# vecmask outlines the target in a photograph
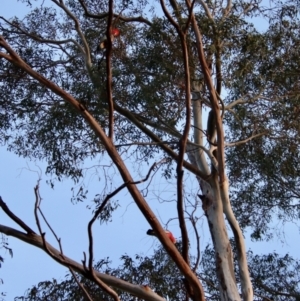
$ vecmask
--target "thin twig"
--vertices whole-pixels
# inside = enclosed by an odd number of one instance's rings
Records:
[[[89,271],[94,279],[101,288],[110,295],[116,300],[119,300],[117,294],[102,281],[95,277],[95,275],[93,271],[93,241],[92,228],[93,224],[97,218],[101,213],[107,204],[110,199],[122,190],[122,189],[131,184],[138,184],[147,181],[150,175],[152,170],[160,163],[161,163],[165,160],[164,159],[157,163],[154,163],[150,168],[145,178],[141,180],[130,183],[124,183],[121,185],[111,193],[106,196],[102,203],[99,207],[95,212],[93,217],[90,221],[88,225],[89,248]],[[85,266],[85,259],[84,261],[83,260]]]
[[[79,36],[84,46],[85,59],[86,63],[87,66],[90,67],[92,63],[91,61],[91,57],[90,50],[88,43],[82,31],[81,32],[80,24],[78,20],[75,16],[65,5],[63,1],[64,0],[60,0],[59,2],[55,0],[50,0],[53,2],[58,6],[62,8],[69,17],[74,21],[75,29]]]
[[[69,271],[70,271],[77,284],[84,294],[87,299],[87,300],[92,301],[93,301],[93,300],[86,289],[85,289],[84,285],[80,282],[74,271],[73,271],[71,267],[69,267]]]
[[[41,203],[39,200],[37,208],[40,213],[41,214],[44,221],[50,230],[57,241],[58,242],[61,254],[61,257],[65,260],[63,253],[63,247],[62,249],[61,239],[59,238],[58,237],[54,230],[51,226],[50,224],[43,213],[40,207]],[[89,301],[93,301],[91,297],[84,287],[79,281],[76,275],[73,270],[70,266],[68,266],[69,270],[74,278],[79,287],[82,291],[85,296]],[[40,200],[41,200],[39,192],[39,185],[37,185],[35,189],[36,196],[37,196],[37,192]],[[43,235],[44,240],[45,239],[45,235]]]
[[[118,112],[122,115],[127,118],[134,124],[144,133],[154,141],[160,143],[160,146],[173,160],[177,161],[178,159],[178,154],[172,149],[167,145],[163,144],[161,144],[162,140],[156,135],[147,127],[139,120],[138,120],[134,114],[133,114],[128,110],[119,106],[119,105],[115,104],[115,108],[117,112]],[[195,166],[194,165],[189,163],[188,161],[184,160],[183,164],[185,168],[197,176],[198,176],[203,179],[207,179],[207,176]],[[196,146],[202,148],[201,144]]]

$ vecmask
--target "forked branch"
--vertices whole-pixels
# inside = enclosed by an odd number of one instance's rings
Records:
[[[146,290],[144,286],[132,284],[125,281],[112,276],[95,271],[96,276],[103,281],[108,285],[129,293],[139,298],[151,301],[165,301],[165,299],[161,297],[151,290]],[[0,224],[0,232],[8,236],[12,236],[28,244],[32,245],[45,251],[43,240],[41,236],[34,233],[28,234],[6,226]],[[63,254],[64,261],[61,260],[62,256],[61,252],[48,243],[47,242],[47,247],[51,252],[54,256],[52,258],[61,264],[67,267],[71,267],[75,271],[81,274],[86,278],[91,279],[90,275],[86,271],[83,266],[83,265],[75,261],[64,255]]]

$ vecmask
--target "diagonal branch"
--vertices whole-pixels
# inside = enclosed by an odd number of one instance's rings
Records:
[[[120,290],[125,291],[139,298],[151,301],[165,301],[165,299],[161,297],[151,290],[147,290],[141,285],[136,285],[106,274],[100,273],[95,271],[96,276],[107,284]],[[14,237],[28,244],[32,245],[45,251],[43,240],[41,236],[34,233],[28,234],[6,226],[0,224],[0,233],[10,236]],[[64,261],[61,261],[62,256],[61,252],[48,243],[46,243],[48,250],[50,250],[53,256],[52,258],[61,264],[67,267],[71,267],[75,271],[81,274],[85,277],[92,280],[90,276],[86,271],[83,266],[83,265],[63,255]]]
[[[150,26],[152,26],[152,22],[146,19],[141,16],[137,17],[126,17],[116,14],[113,13],[113,17],[115,17],[124,22],[137,22],[144,23]],[[91,18],[98,19],[103,19],[107,17],[108,17],[108,13],[97,14],[93,14],[89,12],[87,7],[84,1],[83,0],[79,0],[79,2],[84,10],[86,16]]]
[[[10,210],[6,204],[3,200],[1,196],[0,197],[0,206],[5,213],[15,222],[24,230],[29,234],[35,234],[35,231],[34,231],[26,224],[20,219],[12,212]]]
[[[178,154],[171,149],[168,145],[164,144],[161,139],[145,126],[138,120],[134,114],[133,114],[128,110],[119,106],[119,105],[115,104],[115,108],[117,112],[124,116],[129,120],[135,125],[144,133],[150,138],[151,138],[153,142],[157,142],[161,148],[163,150],[172,158],[177,161],[178,159]],[[200,171],[196,166],[184,160],[183,165],[184,167],[191,172],[196,175],[203,179],[207,179],[208,176]],[[202,148],[201,144],[196,146]]]
[[[270,293],[278,296],[282,296],[291,297],[295,298],[296,301],[299,300],[300,296],[300,293],[286,293],[276,290],[273,289],[263,284],[262,281],[257,281],[258,283],[256,284],[266,291]]]
[[[263,133],[259,133],[255,135],[253,135],[243,140],[237,141],[235,142],[225,143],[226,148],[227,147],[231,147],[236,146],[247,143],[249,141],[258,137],[264,136],[265,135],[269,133],[267,132],[261,132]]]
[[[205,2],[203,1],[205,0],[196,0],[202,7],[204,10],[208,18],[214,23],[215,23],[214,19],[209,8]]]
[[[90,49],[87,41],[82,31],[81,30],[80,25],[78,20],[75,16],[65,5],[63,1],[64,0],[59,0],[59,2],[56,0],[50,0],[58,6],[62,8],[69,17],[73,20],[75,27],[75,29],[79,36],[84,46],[85,53],[85,57],[86,65],[90,67],[92,65],[91,58]]]

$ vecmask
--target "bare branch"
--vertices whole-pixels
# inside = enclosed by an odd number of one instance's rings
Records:
[[[174,27],[180,36],[181,33],[182,35],[182,32],[179,25],[173,18],[170,14],[165,5],[165,4],[164,0],[160,0],[161,6],[165,15],[170,22]],[[178,9],[177,8],[173,9],[178,13]],[[174,2],[174,0],[173,0],[173,4]]]
[[[196,261],[194,267],[193,266],[193,270],[195,273],[197,269],[200,262],[201,255],[200,244],[200,236],[197,227],[197,218],[195,218],[195,213],[197,209],[197,202],[192,206],[194,207],[193,211],[188,215],[190,215],[189,218],[191,223],[194,230],[195,235],[196,239],[197,251]]]
[[[185,102],[186,116],[184,129],[183,134],[179,141],[179,151],[178,155],[176,173],[177,171],[177,210],[181,232],[182,238],[182,254],[184,259],[189,266],[189,242],[185,219],[184,218],[184,211],[183,188],[183,165],[184,157],[186,150],[186,146],[188,139],[189,132],[191,124],[191,107],[190,90],[191,92],[190,80],[189,61],[187,45],[186,40],[186,33],[182,32],[180,26],[172,17],[168,11],[165,5],[164,0],[160,0],[161,5],[165,15],[169,21],[177,31],[181,41],[181,45],[183,54],[184,67],[185,75]],[[174,9],[176,10],[177,15],[179,15],[176,4],[173,4]],[[189,21],[192,20],[190,16]],[[175,2],[174,0],[170,3]],[[192,15],[192,11],[190,14]],[[180,22],[180,15],[179,20]]]
[[[141,16],[137,17],[126,17],[116,14],[113,13],[113,17],[115,17],[124,22],[137,22],[144,23],[150,26],[152,26],[152,22],[146,19]],[[87,17],[90,17],[96,19],[103,19],[107,17],[108,17],[109,14],[108,13],[98,14],[93,14],[89,12],[87,7],[84,1],[83,0],[79,0],[79,2],[83,8]]]
[[[225,143],[226,148],[227,147],[231,147],[244,144],[258,137],[264,136],[265,135],[269,133],[267,132],[261,132],[263,133],[259,133],[255,135],[253,135],[243,140],[237,141],[235,142]]]
[[[129,293],[139,298],[151,301],[165,301],[165,299],[161,297],[151,290],[147,290],[141,285],[137,285],[129,283],[125,281],[112,276],[95,271],[96,276],[108,285]],[[41,236],[34,233],[28,234],[6,226],[0,224],[0,232],[8,236],[11,236],[16,238],[45,251],[43,240]],[[52,258],[61,264],[67,267],[71,267],[75,271],[81,274],[86,278],[91,279],[90,275],[86,271],[83,265],[63,255],[65,261],[61,261],[62,256],[61,252],[48,243],[47,242],[47,247],[51,252],[54,256]]]
[[[34,231],[20,219],[12,212],[10,210],[6,204],[3,200],[1,196],[0,197],[0,206],[5,213],[15,222],[24,230],[29,234],[35,234],[35,231]]]
[[[69,268],[69,270],[76,282],[79,287],[82,291],[84,295],[88,301],[93,301],[93,300],[87,291],[82,283],[80,283],[80,282],[74,271],[73,272],[72,268]]]
[[[93,241],[92,228],[93,224],[99,215],[103,210],[107,204],[109,200],[129,184],[136,184],[141,183],[145,181],[149,178],[151,172],[158,163],[154,163],[149,170],[147,176],[146,174],[146,178],[136,182],[130,183],[124,183],[111,193],[107,195],[100,206],[95,212],[93,217],[90,221],[88,225],[89,248],[89,268],[88,270],[95,282],[107,293],[114,298],[114,300],[118,301],[119,299],[117,293],[113,290],[100,279],[96,277],[95,270],[94,272],[93,265]],[[85,263],[85,258],[84,261]]]
[[[203,8],[207,16],[210,20],[214,22],[214,19],[206,3],[202,0],[196,0]]]
[[[186,34],[188,30],[191,23],[193,11],[194,6],[195,2],[195,0],[192,0],[192,3],[190,7],[189,8],[189,3],[186,1],[188,8],[189,13],[188,14],[188,18],[185,25],[184,33]]]
[[[57,241],[58,242],[62,258],[65,260],[63,253],[62,245],[61,243],[61,239],[59,238],[58,237],[46,218],[42,211],[40,207],[41,201],[41,199],[39,191],[39,180],[34,190],[35,192],[36,200],[34,213],[35,211],[35,217],[37,222],[39,226],[40,234],[42,231],[40,226],[39,219],[37,213],[37,209],[40,213],[44,221],[50,230]],[[74,278],[77,284],[82,291],[85,296],[89,301],[93,301],[92,299],[84,287],[79,281],[76,275],[71,267],[69,265],[69,270]],[[52,255],[47,247],[47,245],[44,234],[41,234],[42,239],[47,252]]]
[[[69,17],[73,20],[75,25],[75,29],[79,36],[84,46],[84,49],[85,57],[86,64],[89,68],[92,64],[91,59],[90,49],[86,39],[84,35],[81,30],[80,25],[78,20],[75,16],[65,5],[63,1],[64,0],[60,0],[59,2],[56,0],[50,0],[53,2],[58,6],[62,8]]]
[[[276,290],[272,289],[265,285],[260,281],[258,284],[258,286],[259,286],[268,292],[276,295],[290,297],[294,297],[297,301],[300,297],[300,294],[294,293],[286,293]]]

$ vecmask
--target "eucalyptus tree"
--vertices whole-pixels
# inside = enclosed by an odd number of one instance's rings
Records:
[[[109,156],[124,183],[102,198],[88,226],[90,246],[88,256],[82,265],[70,259],[48,244],[39,225],[39,191],[37,185],[35,214],[39,230],[38,234],[13,214],[1,199],[1,208],[24,229],[25,233],[1,225],[0,231],[41,248],[60,263],[92,280],[115,300],[119,300],[117,289],[148,300],[164,300],[148,287],[139,286],[93,269],[93,243],[92,226],[97,218],[105,218],[105,213],[110,212],[110,199],[123,189],[127,190],[181,274],[187,299],[204,300],[209,297],[196,271],[199,261],[191,262],[190,255],[196,253],[196,258],[200,258],[200,248],[198,243],[195,250],[190,250],[188,225],[191,224],[198,239],[197,219],[194,214],[198,204],[194,202],[192,206],[184,193],[184,179],[188,173],[193,174],[199,183],[199,199],[209,227],[214,252],[217,287],[220,300],[253,300],[253,292],[242,230],[252,226],[253,238],[264,239],[272,235],[270,226],[274,217],[283,220],[297,219],[299,215],[299,123],[297,119],[299,112],[299,60],[298,56],[299,34],[299,13],[295,2],[275,3],[267,9],[259,1],[182,1],[161,1],[149,10],[150,4],[146,2],[81,0],[75,1],[52,0],[49,8],[43,1],[23,19],[1,17],[0,57],[1,71],[1,134],[0,139],[11,150],[22,156],[47,160],[48,166],[46,172],[62,180],[65,175],[77,182],[82,176],[82,161],[104,154]],[[147,181],[150,173],[162,165],[165,177],[176,177],[176,208],[182,243],[179,248],[171,242],[138,185],[141,181]],[[135,157],[135,169],[144,161],[150,162],[158,154],[162,160],[152,165],[145,179],[134,180],[126,159],[129,155]],[[255,25],[258,16],[268,20],[268,28],[262,32]],[[102,53],[97,51],[102,34],[107,36]],[[234,252],[227,227],[227,222],[233,234]],[[121,32],[116,38],[112,33],[117,29]]]

